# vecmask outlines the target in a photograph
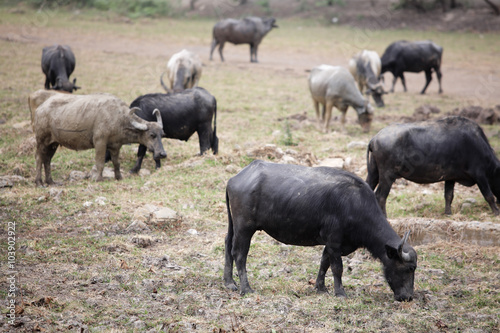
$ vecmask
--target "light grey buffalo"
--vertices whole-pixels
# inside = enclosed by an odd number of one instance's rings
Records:
[[[344,126],[346,113],[349,106],[353,107],[357,111],[359,123],[364,132],[368,132],[370,127],[373,116],[373,109],[369,102],[365,99],[357,87],[353,77],[346,68],[337,66],[321,65],[312,69],[309,78],[309,87],[313,101],[317,117],[319,123],[323,125],[326,133],[329,131],[329,124],[333,106],[339,109],[342,114],[341,120],[342,126]],[[322,104],[322,112],[320,116],[319,104]]]
[[[358,87],[360,91],[372,96],[373,99],[377,107],[384,107],[384,102],[381,96],[386,93],[380,80],[381,70],[381,59],[375,51],[363,50],[351,58],[349,62],[349,70],[358,84]]]
[[[167,74],[170,85],[170,88],[166,87],[163,81],[163,73],[161,79],[161,83],[164,89],[168,92],[180,92],[184,90],[196,87],[201,77],[202,71],[202,63],[198,55],[185,49],[173,55],[169,60],[167,64]]]
[[[225,61],[222,53],[225,42],[229,42],[235,44],[250,44],[250,62],[258,62],[257,55],[258,47],[265,35],[273,28],[277,28],[276,21],[274,18],[247,17],[241,20],[231,19],[224,19],[215,24],[213,31],[213,37],[210,54],[210,60],[212,60],[212,55],[216,46],[219,45],[219,52],[221,61]]]
[[[156,116],[156,121],[150,122],[144,120],[135,115],[139,108],[130,108],[122,101],[113,95],[105,94],[81,95],[57,94],[50,97],[33,111],[33,126],[36,139],[36,176],[35,181],[38,187],[42,185],[42,164],[45,170],[45,180],[48,185],[54,184],[51,174],[51,160],[59,145],[74,150],[83,150],[95,148],[95,161],[98,174],[96,181],[103,181],[102,173],[104,167],[106,148],[110,151],[114,169],[115,177],[118,181],[122,178],[119,161],[119,152],[122,145],[128,143],[139,143],[144,145],[153,152],[155,159],[167,157],[161,141],[163,134],[161,114],[157,109],[153,112]]]

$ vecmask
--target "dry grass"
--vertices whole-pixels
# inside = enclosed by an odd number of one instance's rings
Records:
[[[492,105],[495,95],[478,99],[473,86],[493,70],[500,44],[493,34],[478,38],[472,34],[436,33],[432,38],[445,45],[444,96],[436,95],[437,85],[433,81],[426,96],[416,95],[423,84],[423,75],[408,76],[409,92],[387,95],[385,109],[378,110],[371,133],[362,133],[350,109],[346,130],[340,130],[337,118],[330,134],[318,133],[306,84],[307,69],[320,63],[347,64],[345,44],[354,50],[353,40],[365,32],[355,29],[323,26],[310,21],[293,20],[280,22],[280,29],[272,32],[261,45],[258,65],[249,64],[247,46],[225,46],[226,63],[208,62],[211,22],[204,20],[141,20],[131,25],[96,16],[55,13],[44,26],[26,30],[26,24],[37,15],[31,11],[22,16],[0,9],[0,45],[0,118],[6,122],[0,126],[0,175],[20,174],[29,181],[0,191],[0,220],[17,222],[17,263],[24,310],[16,328],[0,321],[0,331],[65,331],[79,329],[110,332],[134,331],[201,332],[358,332],[371,331],[394,332],[499,332],[500,284],[500,247],[485,248],[452,242],[418,246],[419,266],[416,275],[416,298],[411,303],[396,303],[382,276],[380,266],[362,250],[345,259],[345,284],[349,299],[338,299],[330,295],[317,295],[309,281],[316,276],[322,249],[285,246],[260,233],[254,236],[249,258],[249,279],[257,293],[243,297],[222,287],[224,240],[227,226],[224,191],[227,180],[253,159],[247,154],[272,143],[306,165],[312,159],[340,157],[353,159],[348,169],[364,177],[365,149],[346,149],[350,141],[367,141],[386,124],[411,116],[415,108],[424,103],[436,105],[444,111],[471,104]],[[39,63],[42,46],[56,42],[71,44],[77,57],[76,77],[83,93],[110,92],[128,102],[142,93],[161,91],[158,79],[170,54],[186,46],[200,54],[205,63],[201,84],[218,98],[217,128],[220,141],[220,155],[199,157],[196,135],[187,142],[163,140],[169,158],[157,172],[149,155],[143,166],[152,172],[147,176],[127,176],[120,182],[109,180],[99,183],[88,180],[68,181],[71,170],[90,171],[93,165],[93,151],[76,152],[61,148],[53,159],[53,177],[63,185],[52,188],[34,188],[34,156],[29,144],[30,126],[13,126],[30,118],[25,96],[44,85]],[[443,219],[444,202],[441,184],[426,186],[398,184],[388,199],[389,216],[401,219],[417,216],[431,219]],[[476,187],[457,189],[453,219],[496,222]],[[130,229],[136,209],[148,204],[170,208],[182,215],[182,223],[173,227],[151,224],[142,229]],[[391,40],[405,36],[410,39],[425,38],[422,32],[400,31],[378,31],[371,34],[368,46],[380,52]],[[136,146],[124,146],[121,153],[123,170],[133,167]],[[460,203],[467,197],[477,198],[477,203],[468,214],[458,213]],[[496,151],[500,150],[497,127],[485,127]],[[1,229],[0,247],[6,249],[6,229]],[[1,280],[0,295],[6,299],[7,282]],[[298,119],[279,120],[306,112],[306,119]],[[297,146],[283,145],[287,134]],[[279,160],[274,154],[267,154],[271,160]],[[471,62],[478,65],[477,71],[469,66]],[[470,82],[458,80],[465,74]],[[333,286],[331,275],[326,285]],[[106,198],[101,206],[98,197]]]

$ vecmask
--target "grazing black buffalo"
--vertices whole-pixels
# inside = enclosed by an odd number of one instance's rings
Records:
[[[389,224],[378,205],[373,192],[363,180],[352,174],[338,169],[325,167],[312,168],[295,165],[270,163],[256,160],[227,182],[226,197],[229,223],[228,232],[225,242],[225,261],[224,278],[225,286],[235,291],[237,287],[233,277],[233,260],[236,265],[241,284],[240,293],[244,294],[253,291],[248,282],[246,267],[246,261],[252,237],[257,230],[263,230],[278,241],[288,244],[302,246],[325,245],[315,286],[321,292],[327,292],[324,281],[327,270],[331,267],[334,278],[335,296],[346,296],[341,280],[343,269],[341,256],[347,255],[361,247],[367,248],[373,256],[381,260],[387,282],[393,291],[395,299],[399,301],[412,300],[414,287],[414,274],[417,264],[417,255],[414,249],[406,243],[409,233],[402,240]]]
[[[398,41],[389,45],[382,56],[381,61],[382,65],[381,72],[382,74],[388,71],[392,73],[394,77],[392,85],[391,92],[394,92],[394,87],[398,77],[401,79],[405,93],[407,90],[403,72],[419,72],[424,71],[426,76],[426,83],[420,94],[424,94],[428,86],[432,79],[432,70],[434,70],[438,79],[439,87],[439,93],[442,93],[441,82],[442,75],[440,70],[443,48],[436,44],[430,41],[419,41],[415,42],[403,41]]]
[[[66,45],[54,45],[43,48],[41,64],[42,70],[46,77],[45,85],[45,89],[50,89],[59,90],[70,92],[75,91],[81,87],[76,86],[76,78],[71,82],[69,81],[69,77],[74,70],[76,62],[75,57],[70,47]]]
[[[414,123],[392,125],[385,128],[372,138],[367,148],[368,177],[366,181],[374,191],[377,186],[376,197],[382,210],[386,213],[386,200],[394,181],[399,178],[404,178],[411,181],[424,184],[445,181],[445,214],[451,214],[451,205],[453,198],[454,186],[456,182],[466,186],[477,184],[481,192],[496,216],[500,213],[495,203],[495,197],[500,199],[500,164],[481,127],[474,122],[462,117],[452,116],[439,120]]]
[[[191,137],[193,133],[197,132],[199,139],[200,151],[200,155],[210,149],[216,154],[218,153],[218,139],[216,135],[216,99],[207,91],[199,86],[191,89],[187,89],[179,93],[175,93],[162,94],[160,93],[144,95],[137,98],[131,103],[131,108],[136,107],[142,109],[135,114],[146,121],[153,121],[154,117],[152,113],[154,109],[159,109],[162,118],[163,124],[164,137],[186,141]],[[136,174],[140,169],[147,149],[144,145],[140,145],[137,153],[138,159],[131,172]],[[156,168],[162,167],[159,159],[156,159]],[[212,131],[212,118],[214,126]]]
[[[212,55],[216,46],[219,45],[219,53],[222,61],[225,61],[222,53],[225,42],[229,42],[235,44],[250,44],[250,62],[258,62],[257,55],[258,47],[265,35],[273,28],[277,28],[274,17],[265,19],[258,17],[248,17],[241,20],[231,19],[224,19],[215,24],[213,31],[213,40],[211,45],[210,60],[212,60]]]

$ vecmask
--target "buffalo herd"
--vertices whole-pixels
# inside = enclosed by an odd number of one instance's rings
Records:
[[[445,213],[450,214],[455,182],[468,186],[477,185],[496,216],[500,213],[494,199],[500,199],[500,164],[483,131],[476,123],[461,117],[448,117],[440,120],[387,126],[373,137],[367,148],[367,182],[346,171],[327,167],[314,168],[255,160],[228,181],[225,193],[229,225],[225,243],[224,285],[235,292],[238,288],[233,276],[233,262],[236,266],[242,295],[251,291],[246,270],[246,262],[253,234],[261,229],[279,242],[301,246],[323,245],[324,249],[315,285],[318,292],[326,292],[325,275],[330,267],[334,277],[334,291],[336,296],[346,296],[342,283],[342,257],[363,246],[382,263],[386,280],[399,302],[413,299],[414,275],[417,264],[417,253],[408,243],[409,232],[400,238],[387,221],[386,200],[394,180],[402,178],[419,183],[445,182]],[[218,139],[216,133],[217,103],[215,97],[199,86],[203,66],[197,54],[184,50],[173,55],[167,64],[168,88],[160,78],[167,94],[153,93],[137,97],[130,105],[109,94],[71,95],[78,88],[69,78],[75,67],[75,56],[68,45],[55,45],[43,49],[41,68],[46,77],[45,90],[39,90],[29,95],[29,104],[36,141],[36,185],[42,185],[42,165],[45,171],[45,184],[52,185],[51,160],[58,146],[78,150],[95,148],[96,180],[100,182],[105,161],[113,161],[116,180],[121,179],[119,159],[120,146],[129,143],[139,143],[137,162],[130,172],[139,173],[146,150],[152,151],[157,169],[161,166],[160,160],[167,157],[160,138],[172,138],[186,141],[196,132],[199,138],[200,155],[212,150],[213,154],[218,154]],[[309,88],[320,129],[328,133],[334,105],[342,114],[341,121],[344,125],[346,111],[350,106],[356,111],[361,128],[368,133],[375,110],[369,102],[370,95],[377,107],[384,107],[382,73],[393,73],[392,93],[398,77],[407,91],[403,72],[425,72],[427,82],[420,93],[424,94],[435,71],[441,92],[441,65],[443,48],[430,41],[398,41],[389,45],[381,57],[374,51],[364,50],[353,56],[347,67],[320,65],[311,70],[308,78]],[[250,62],[258,62],[257,51],[264,36],[277,27],[275,18],[248,17],[240,20],[226,19],[214,24],[209,59],[217,45],[222,62],[224,42],[250,44]]]

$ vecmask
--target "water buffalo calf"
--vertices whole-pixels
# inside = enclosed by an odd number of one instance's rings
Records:
[[[168,92],[179,92],[197,86],[202,73],[202,64],[197,54],[184,49],[183,50],[173,55],[169,60],[167,64],[167,74],[170,88],[166,87],[163,81],[163,73],[160,81],[164,89]]]
[[[372,189],[376,191],[376,197],[382,210],[386,213],[386,201],[393,183],[397,178],[404,178],[414,182],[423,184],[444,181],[445,214],[451,214],[451,205],[453,198],[454,186],[456,182],[466,186],[477,184],[481,192],[496,216],[500,213],[495,203],[495,197],[500,199],[500,164],[481,127],[474,122],[464,117],[451,116],[443,119],[414,123],[392,125],[384,128],[371,139],[367,149],[368,176],[366,181]]]
[[[371,95],[377,107],[384,107],[384,102],[381,96],[386,93],[383,88],[381,81],[380,83],[381,65],[381,59],[375,51],[363,50],[350,59],[349,64],[349,70],[358,84],[358,87],[361,93],[365,93]]]
[[[199,138],[200,154],[201,155],[211,148],[214,154],[218,154],[218,139],[216,135],[216,115],[217,107],[215,97],[203,88],[199,87],[191,89],[187,89],[179,93],[159,94],[161,93],[143,95],[137,98],[132,102],[130,107],[138,107],[142,110],[137,112],[137,115],[143,119],[150,121],[153,117],[151,113],[153,109],[158,109],[162,115],[163,125],[164,137],[186,141],[196,132]],[[138,159],[131,171],[133,173],[139,172],[147,149],[144,145],[140,145],[137,153]],[[161,168],[161,163],[159,159],[155,158],[156,168]],[[212,131],[212,118],[214,125]]]
[[[286,244],[305,246],[325,245],[315,286],[320,292],[326,292],[325,275],[329,267],[333,270],[335,295],[346,296],[341,280],[343,269],[341,256],[345,256],[363,246],[382,262],[386,279],[397,301],[412,300],[414,287],[414,274],[417,264],[417,255],[414,249],[406,243],[408,232],[402,240],[389,224],[378,205],[373,192],[363,180],[353,174],[334,168],[322,167],[312,168],[295,165],[271,163],[255,160],[227,182],[226,199],[229,223],[225,246],[225,257],[224,280],[225,286],[235,291],[237,287],[233,277],[233,262],[235,262],[241,284],[240,291],[242,295],[253,291],[248,282],[246,263],[252,236],[257,230],[263,230],[276,240]]]

